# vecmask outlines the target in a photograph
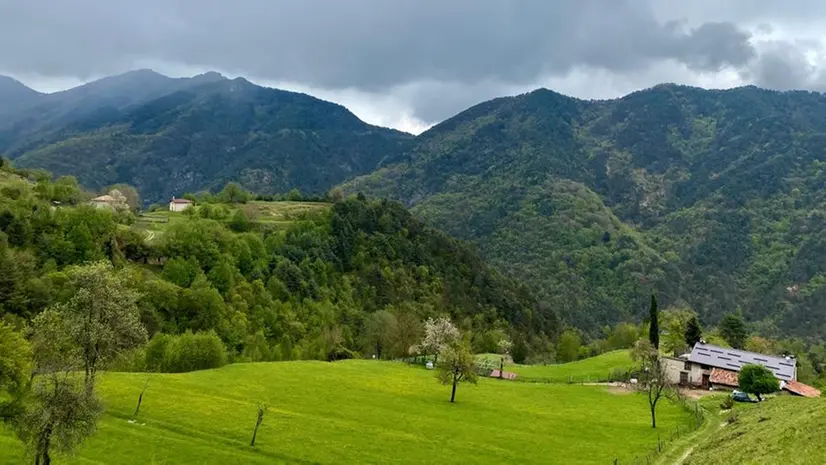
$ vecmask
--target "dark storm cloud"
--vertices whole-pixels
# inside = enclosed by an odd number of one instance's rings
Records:
[[[646,2],[630,0],[527,1],[459,0],[347,0],[240,0],[236,2],[213,0],[0,0],[0,69],[15,73],[84,77],[122,71],[146,62],[164,62],[203,68],[215,68],[277,81],[290,81],[326,88],[354,88],[373,91],[415,81],[462,83],[529,83],[544,75],[564,75],[573,68],[584,67],[620,72],[641,68],[658,61],[673,60],[696,70],[715,71],[728,66],[742,66],[754,57],[748,34],[731,23],[705,23],[690,27],[680,22],[657,22]]]
[[[816,69],[809,64],[802,50],[794,44],[786,41],[774,41],[764,45],[761,51],[760,58],[745,74],[746,79],[753,82],[759,86],[779,90],[799,89],[808,87],[811,83],[810,81]]]

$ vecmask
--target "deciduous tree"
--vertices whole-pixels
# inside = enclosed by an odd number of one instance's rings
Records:
[[[467,346],[460,344],[452,344],[442,349],[442,360],[438,366],[437,379],[444,385],[452,385],[451,397],[450,401],[452,404],[455,400],[456,388],[459,383],[469,383],[476,384],[477,380],[477,374],[475,370],[475,361],[473,355]]]
[[[741,390],[756,395],[758,400],[762,401],[761,395],[775,392],[779,390],[779,381],[769,369],[761,365],[755,364],[747,364],[741,368],[738,378],[738,383]]]
[[[650,411],[652,424],[652,428],[656,428],[656,408],[659,400],[673,388],[667,377],[664,364],[661,361],[659,351],[648,340],[639,340],[632,351],[632,359],[640,365],[640,372],[637,387],[646,394],[648,400]]]
[[[24,405],[24,411],[16,420],[16,428],[18,436],[35,456],[35,465],[50,465],[53,451],[70,452],[94,432],[102,407],[92,390],[84,388],[74,374],[66,371],[58,371],[49,373],[37,379],[30,395]]]
[[[420,348],[424,354],[434,354],[434,363],[438,363],[438,357],[442,351],[459,339],[460,335],[459,331],[447,317],[440,317],[436,319],[430,318],[424,324],[425,335]]]
[[[366,337],[370,345],[375,352],[377,358],[381,359],[383,354],[392,348],[394,342],[394,336],[397,332],[397,322],[395,316],[387,310],[381,310],[374,313],[367,318],[366,327]]]
[[[22,334],[15,331],[13,327],[0,321],[0,399],[3,392],[18,393],[24,389],[30,376],[31,368],[31,359],[32,355],[30,346]]]
[[[581,338],[578,331],[572,329],[568,329],[560,336],[557,348],[557,357],[560,362],[565,362],[565,363],[577,360],[579,356],[581,347]]]
[[[120,351],[135,347],[147,340],[146,330],[140,322],[139,309],[136,303],[139,296],[129,285],[124,275],[116,272],[109,263],[101,262],[95,264],[71,268],[67,273],[68,282],[74,293],[67,301],[53,305],[34,319],[36,357],[41,365],[39,369],[53,371],[56,367],[65,368],[72,365],[75,358],[84,369],[87,387],[93,387],[98,367],[113,359]]]

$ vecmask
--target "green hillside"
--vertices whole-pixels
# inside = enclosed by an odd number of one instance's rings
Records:
[[[628,350],[616,350],[581,360],[563,364],[535,365],[513,364],[505,364],[505,371],[516,373],[520,379],[525,380],[556,383],[579,382],[595,382],[608,380],[613,373],[620,372],[625,373],[629,371],[634,364]],[[486,354],[480,358],[488,361],[488,365],[498,369],[500,357],[493,354]]]
[[[14,159],[17,166],[43,168],[59,175],[74,175],[85,186],[96,190],[121,181],[136,186],[147,203],[167,200],[170,196],[206,189],[220,188],[229,181],[236,181],[259,193],[285,192],[294,188],[306,193],[321,194],[348,178],[369,172],[402,151],[401,145],[411,137],[407,134],[366,124],[342,106],[319,100],[306,95],[256,86],[243,79],[229,80],[213,73],[185,80],[172,79],[147,71],[104,79],[64,93],[44,95],[35,106],[0,118],[0,151]]]
[[[0,318],[23,324],[54,304],[64,302],[73,291],[65,276],[74,266],[103,261],[114,263],[116,273],[137,293],[142,321],[149,334],[216,331],[233,360],[254,361],[343,358],[375,353],[382,358],[408,357],[410,347],[421,342],[422,324],[429,318],[448,316],[467,334],[476,351],[492,351],[503,337],[519,343],[525,354],[554,340],[560,328],[555,310],[541,304],[528,289],[487,266],[472,247],[425,225],[397,203],[350,198],[334,203],[287,202],[201,203],[190,214],[158,212],[136,217],[128,211],[117,212],[84,205],[78,183],[69,177],[50,182],[48,175],[24,180],[30,173],[7,166],[3,170],[9,179],[0,186]],[[381,341],[385,349],[377,354],[375,340]]]
[[[232,365],[221,369],[176,375],[107,373],[99,385],[107,409],[97,434],[82,445],[75,456],[58,462],[71,464],[92,463],[147,464],[199,463],[206,464],[291,463],[530,463],[601,464],[643,453],[656,443],[657,431],[651,429],[644,395],[615,395],[600,387],[528,384],[483,380],[476,386],[460,386],[455,404],[449,404],[449,387],[438,385],[431,371],[388,362],[348,361],[340,362],[290,362]],[[680,408],[664,402],[659,411],[662,432],[687,423],[689,415]],[[0,463],[14,465],[20,462],[19,447],[11,438],[0,436]],[[249,446],[258,401],[270,404],[254,448]],[[136,423],[128,423],[146,378],[150,380]]]
[[[826,250],[821,235],[826,207],[825,97],[819,93],[771,91],[750,87],[719,91],[664,84],[613,100],[581,101],[546,90],[484,102],[415,137],[365,124],[344,108],[304,95],[258,87],[242,79],[229,80],[213,73],[189,79],[170,79],[145,70],[109,78],[58,94],[34,95],[16,84],[5,82],[8,98],[22,99],[25,108],[0,118],[0,147],[21,166],[47,168],[58,174],[75,174],[83,186],[96,189],[120,181],[136,185],[148,203],[200,189],[217,189],[232,179],[261,194],[285,192],[295,187],[305,193],[320,194],[342,181],[346,191],[399,200],[420,218],[452,236],[475,243],[485,261],[530,288],[540,301],[590,337],[601,337],[604,325],[645,319],[648,295],[655,290],[663,306],[694,310],[705,327],[716,326],[724,314],[741,310],[754,331],[773,337],[796,336],[811,340],[826,334],[826,316],[820,310],[826,302]]]
[[[749,87],[718,91],[665,84],[614,100],[580,101],[546,90],[480,104],[420,135],[402,161],[345,184],[346,190],[402,200],[419,216],[455,236],[476,242],[483,256],[495,266],[531,286],[571,324],[597,334],[603,325],[623,320],[641,320],[650,290],[658,291],[662,306],[677,305],[697,311],[705,325],[715,325],[724,313],[742,308],[745,316],[767,335],[790,334],[809,337],[826,335],[826,314],[818,310],[826,301],[822,213],[826,206],[823,131],[826,120],[826,95],[804,92],[778,92]]]
[[[729,415],[722,416],[723,426],[717,427],[692,448],[682,464],[687,465],[710,464],[730,464],[757,465],[773,463],[804,465],[826,463],[826,451],[822,446],[822,440],[826,435],[826,404],[823,399],[811,399],[787,396],[778,396],[762,404],[745,406],[735,405],[736,421],[728,423]]]

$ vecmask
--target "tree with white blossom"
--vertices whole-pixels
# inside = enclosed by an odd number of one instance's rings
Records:
[[[447,317],[440,317],[436,319],[430,318],[424,323],[425,336],[419,348],[424,354],[434,354],[434,364],[437,363],[439,354],[446,348],[460,339],[460,335],[459,331]]]

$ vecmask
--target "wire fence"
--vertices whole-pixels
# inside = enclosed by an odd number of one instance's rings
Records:
[[[627,384],[635,377],[635,373],[630,371],[622,370],[615,370],[603,375],[597,374],[589,374],[576,376],[572,375],[552,377],[518,376],[514,381],[529,383],[552,384],[594,384],[617,383]]]

